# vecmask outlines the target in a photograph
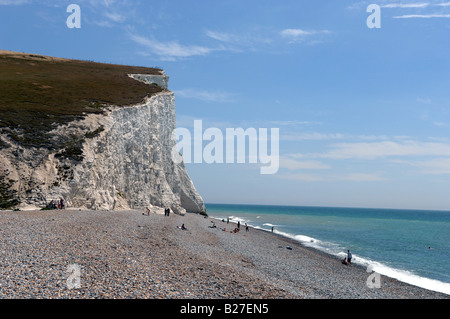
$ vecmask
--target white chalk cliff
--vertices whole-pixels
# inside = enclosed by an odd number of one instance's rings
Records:
[[[0,168],[13,183],[11,187],[15,190],[21,203],[18,208],[43,207],[47,201],[63,198],[66,202],[67,207],[72,207],[101,210],[126,209],[141,209],[147,207],[158,210],[167,207],[178,213],[192,212],[196,213],[205,212],[205,206],[186,171],[184,164],[178,164],[173,161],[171,153],[175,143],[172,134],[176,126],[174,93],[168,90],[168,75],[129,75],[133,78],[150,84],[155,83],[166,89],[148,98],[141,104],[128,107],[118,106],[108,106],[103,114],[89,114],[85,118],[59,127],[51,133],[55,135],[82,135],[88,132],[96,131],[95,136],[84,139],[82,146],[83,158],[79,161],[58,157],[57,154],[39,149],[25,149],[15,144],[0,154]]]

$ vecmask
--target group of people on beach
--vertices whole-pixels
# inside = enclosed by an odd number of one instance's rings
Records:
[[[349,249],[348,251],[347,249],[347,256],[341,260],[342,264],[349,265],[351,265],[352,258],[352,254]],[[230,231],[230,233],[238,233],[240,230],[240,221],[238,221],[236,226],[234,230]],[[176,227],[182,230],[187,230],[184,224],[181,225],[183,226],[178,226]],[[211,221],[212,225],[207,227],[212,228],[217,228],[214,221]],[[247,232],[249,231],[249,227],[246,222],[245,226]],[[171,210],[167,209],[165,211],[168,217],[170,211]],[[220,228],[222,231],[227,232],[227,230],[224,226],[224,228]],[[274,227],[272,227],[271,231],[273,232],[274,231]],[[227,225],[229,222],[229,218],[227,218]],[[288,246],[287,249],[293,249]],[[222,222],[225,222],[224,218],[223,220],[222,218]]]
[[[46,209],[65,209],[65,204],[64,199],[60,198],[62,199],[55,201],[56,200],[51,200],[50,203],[46,204]]]
[[[352,259],[352,254],[349,249],[348,251],[347,249],[347,256],[345,257],[341,260],[342,264],[347,265],[351,265]],[[230,233],[238,233],[240,230],[240,220],[239,222],[238,220],[237,225],[234,230],[230,231]],[[214,224],[211,226],[208,227],[210,228],[216,228],[215,223],[212,221],[210,222]],[[249,227],[248,227],[247,223],[245,224],[246,230],[247,231],[249,231]],[[229,224],[230,219],[228,218],[227,217],[226,223]],[[227,232],[227,229],[225,228],[221,228],[221,230]],[[274,232],[274,228],[272,225],[271,231],[272,233]],[[224,218],[223,220],[222,218],[222,222],[225,222]],[[293,249],[288,246],[289,248],[287,249]]]
[[[237,225],[234,230],[230,231],[230,233],[238,233],[240,230],[240,220],[239,222],[238,220]],[[245,225],[245,229],[247,233],[249,231],[249,227],[246,222]],[[211,221],[212,222],[214,226],[213,227],[209,226],[209,228],[216,228],[215,223]],[[227,232],[227,230],[224,226],[224,228],[221,228],[221,230]],[[228,225],[230,220],[227,216],[227,223]],[[222,218],[222,222],[225,222],[224,218],[223,220]]]
[[[169,216],[170,214],[170,208],[165,208],[164,213],[165,216]],[[147,206],[146,209],[146,213],[145,213],[146,215],[150,215],[151,211]],[[144,215],[144,213],[142,214]]]
[[[349,265],[351,264],[352,256],[351,252],[350,251],[349,249],[347,252],[347,257],[341,260],[342,264]]]

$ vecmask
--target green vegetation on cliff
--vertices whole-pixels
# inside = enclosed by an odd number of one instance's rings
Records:
[[[7,136],[16,143],[26,147],[46,148],[56,152],[68,146],[61,154],[78,156],[76,145],[80,137],[63,141],[54,140],[48,135],[50,131],[60,125],[68,123],[89,113],[101,113],[105,105],[115,105],[126,106],[139,103],[147,96],[160,92],[162,88],[156,85],[148,85],[130,78],[127,74],[161,74],[161,70],[152,68],[107,64],[83,61],[62,59],[30,54],[7,52],[0,52],[0,134]],[[9,146],[0,140],[0,150]],[[90,138],[100,132],[93,132],[83,137]]]

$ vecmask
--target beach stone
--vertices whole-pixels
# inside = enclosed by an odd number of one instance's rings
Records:
[[[362,267],[341,265],[340,260],[281,236],[255,229],[248,233],[231,233],[209,228],[211,219],[197,214],[175,215],[167,216],[156,214],[142,215],[142,210],[102,211],[69,209],[65,211],[48,211],[0,212],[0,238],[2,257],[0,261],[0,299],[28,298],[47,299],[169,299],[204,299],[208,298],[231,299],[241,298],[254,299],[350,299],[449,299],[450,296],[415,287],[383,276],[381,288],[372,290],[366,287],[367,272]],[[71,289],[67,285],[68,276],[67,267],[73,264],[80,266],[80,287]],[[182,231],[176,227],[184,223],[189,231]],[[290,246],[294,250],[286,251],[285,246]],[[51,227],[47,224],[53,218]]]

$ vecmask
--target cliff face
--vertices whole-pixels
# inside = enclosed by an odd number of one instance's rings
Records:
[[[204,204],[187,173],[183,163],[179,164],[174,163],[170,154],[175,144],[172,133],[176,126],[174,94],[166,89],[162,92],[145,99],[143,103],[129,107],[107,107],[103,114],[89,114],[84,118],[56,128],[51,134],[56,138],[66,136],[84,136],[77,149],[66,147],[65,156],[60,153],[49,152],[42,149],[25,148],[1,138],[11,146],[2,150],[0,170],[6,180],[11,182],[9,188],[21,203],[19,207],[41,207],[51,200],[65,199],[67,206],[91,209],[135,209],[147,207],[158,210],[167,207],[180,214],[187,212],[205,212]],[[167,89],[168,77],[164,75],[129,75],[136,79],[150,84],[155,83]]]

